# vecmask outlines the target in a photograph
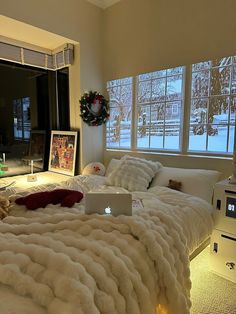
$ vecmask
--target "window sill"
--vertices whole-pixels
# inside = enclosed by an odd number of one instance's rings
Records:
[[[106,148],[106,152],[110,153],[114,152],[115,153],[122,154],[127,153],[141,155],[141,154],[146,155],[151,155],[160,156],[165,157],[163,156],[172,157],[180,157],[193,158],[208,159],[217,160],[215,159],[224,160],[232,160],[233,156],[220,155],[212,154],[208,154],[198,153],[192,152],[185,154],[178,152],[162,151],[164,152],[158,151],[159,152],[154,151],[140,150],[120,149],[116,149]]]

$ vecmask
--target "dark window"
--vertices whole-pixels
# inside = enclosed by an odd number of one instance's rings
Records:
[[[46,134],[45,153],[40,167],[38,167],[38,172],[47,168],[47,154],[49,146],[50,134],[50,130],[69,130],[69,82],[68,67],[57,71],[52,71],[26,66],[15,64],[10,62],[0,61],[0,166],[3,153],[9,171],[2,172],[0,168],[0,177],[30,172],[29,166],[22,163],[22,159],[29,154],[31,131],[41,130]]]

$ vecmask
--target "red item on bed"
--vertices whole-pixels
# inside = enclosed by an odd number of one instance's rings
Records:
[[[26,197],[21,197],[15,200],[15,203],[19,205],[24,205],[28,208],[26,209],[34,210],[40,208],[45,207],[49,204],[57,204],[61,203],[61,206],[66,207],[71,207],[76,203],[77,203],[81,201],[83,197],[83,193],[77,191],[65,189],[58,189],[56,190],[50,191],[38,192],[25,196]]]

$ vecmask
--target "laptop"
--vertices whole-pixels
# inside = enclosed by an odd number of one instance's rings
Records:
[[[86,194],[85,195],[85,214],[91,214],[95,213],[105,215],[114,215],[112,216],[126,215],[131,216],[132,214],[132,195],[128,193],[102,193],[90,192]]]

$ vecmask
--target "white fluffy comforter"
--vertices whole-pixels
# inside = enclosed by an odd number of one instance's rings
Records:
[[[78,204],[71,209],[50,205],[46,208],[35,211],[27,211],[22,207],[13,206],[12,211],[13,216],[9,216],[0,223],[0,280],[1,286],[0,301],[4,310],[4,300],[10,300],[9,294],[13,294],[24,301],[29,310],[28,300],[30,296],[32,308],[37,307],[34,311],[21,313],[84,314],[108,313],[133,314],[151,314],[156,313],[157,304],[164,304],[170,314],[182,314],[189,313],[190,304],[189,253],[196,245],[210,234],[212,226],[211,211],[211,206],[204,201],[166,188],[156,187],[146,192],[134,192],[132,197],[142,199],[144,210],[137,210],[132,217],[124,216],[117,217],[93,215],[89,216],[83,214],[83,204]],[[79,180],[70,183],[70,188],[76,186],[85,191],[91,188],[86,180]],[[21,314],[20,305],[15,313]],[[100,189],[111,191],[112,187]],[[1,314],[10,313],[0,310]]]

